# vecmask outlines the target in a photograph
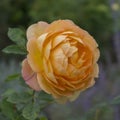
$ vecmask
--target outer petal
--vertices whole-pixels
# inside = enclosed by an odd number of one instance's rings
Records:
[[[70,31],[75,33],[77,35],[81,37],[79,38],[83,38],[85,34],[85,31],[77,26],[70,20],[58,20],[56,21],[55,21],[48,26],[45,31],[48,32],[52,31],[52,35],[53,34],[57,32]]]
[[[97,62],[100,56],[100,52],[98,48],[97,47],[94,51],[94,57],[93,64]]]
[[[38,46],[37,41],[33,40],[29,40],[31,41],[28,41],[27,45],[27,49],[29,53],[27,57],[29,65],[30,65],[33,70],[33,71],[38,72],[40,72],[41,71],[43,66],[42,59],[42,54],[39,49]]]
[[[97,63],[94,65],[93,77],[98,78],[99,74],[99,67]]]
[[[91,49],[97,48],[96,47],[98,46],[96,42],[92,36],[90,35],[89,34],[89,33],[76,25],[70,20],[59,20],[55,21],[48,26],[45,31],[47,32],[51,32],[52,30],[52,34],[55,34],[56,32],[71,31],[72,32],[77,36],[84,42],[87,43],[85,44],[91,47]]]
[[[40,53],[39,49],[36,43],[36,41],[32,40],[27,44],[29,52],[29,53],[27,57],[29,65],[30,65],[34,72],[40,72],[41,71],[43,67],[42,54],[43,53]]]
[[[77,92],[73,92],[75,93],[68,97],[61,96],[57,98],[56,99],[57,102],[63,104],[67,102],[68,101],[73,101],[79,97],[77,96],[79,96],[81,91],[75,91]]]
[[[77,99],[80,94],[81,91],[76,91],[76,93],[75,91],[73,95],[69,97],[70,101],[75,101],[73,100]]]
[[[37,42],[37,41],[39,37],[44,31],[48,25],[47,23],[43,22],[39,22],[36,24],[34,24],[29,27],[27,31],[27,39],[28,37],[27,49],[29,53],[27,57],[28,59],[28,61],[32,69],[36,72],[40,72],[42,69],[43,64],[42,61],[42,53],[40,51],[39,46]]]
[[[27,39],[30,40],[34,40],[32,39],[36,40],[44,31],[48,26],[49,24],[45,22],[39,21],[41,22],[39,22],[36,24],[31,25],[27,30]]]
[[[36,73],[34,73],[28,63],[27,59],[25,59],[22,63],[22,75],[26,83],[27,84],[33,89],[37,91],[41,90],[40,86],[39,85],[37,80]]]

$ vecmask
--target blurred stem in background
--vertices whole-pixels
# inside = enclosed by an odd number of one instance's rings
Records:
[[[114,26],[113,31],[114,29],[113,41],[115,48],[114,46],[115,49],[117,60],[120,67],[120,52],[119,54],[120,48],[120,21],[119,23],[120,19],[120,1],[116,0],[110,0],[110,5],[112,9],[112,15],[114,23]]]
[[[113,27],[114,32],[113,37],[113,42],[115,50],[117,60],[119,67],[117,68],[120,68],[120,21],[119,23],[120,19],[120,1],[118,0],[108,0],[110,1],[110,5],[112,9],[112,13],[114,28]],[[116,107],[115,105],[114,110],[115,108],[115,120],[119,120],[120,118],[120,107]],[[119,104],[118,106],[120,106]]]

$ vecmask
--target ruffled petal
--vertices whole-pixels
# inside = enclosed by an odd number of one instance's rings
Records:
[[[42,53],[39,48],[38,42],[37,41],[39,37],[49,25],[45,22],[39,22],[36,24],[34,24],[29,27],[27,31],[27,36],[28,40],[27,45],[27,49],[28,53],[29,53],[27,57],[28,59],[28,61],[30,65],[35,72],[39,72],[41,71],[43,66],[42,59]]]
[[[52,91],[49,84],[48,83],[40,73],[38,73],[37,76],[38,82],[42,90],[43,90],[49,94],[53,93],[52,92]]]
[[[27,30],[27,39],[30,40],[36,40],[44,31],[49,25],[48,23],[40,21],[40,22],[37,23],[30,26]]]

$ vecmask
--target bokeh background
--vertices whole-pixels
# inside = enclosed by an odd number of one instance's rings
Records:
[[[101,52],[101,56],[99,62],[100,70],[100,74],[98,80],[97,78],[95,86],[82,93],[76,101],[63,105],[54,104],[48,107],[45,111],[46,115],[48,116],[49,120],[82,120],[81,118],[96,105],[105,101],[109,101],[120,94],[120,1],[118,0],[0,0],[0,94],[9,87],[15,86],[15,83],[9,84],[5,83],[4,81],[7,75],[13,74],[20,71],[20,61],[25,57],[21,57],[14,55],[7,55],[3,54],[1,50],[8,45],[12,44],[12,43],[7,36],[7,32],[9,27],[18,27],[22,28],[26,30],[28,26],[36,22],[41,21],[45,21],[49,23],[55,20],[60,19],[70,19],[74,21],[77,25],[86,30],[95,38],[98,43]],[[109,106],[102,109],[98,108],[91,118],[87,120],[120,120],[120,105],[113,106]]]

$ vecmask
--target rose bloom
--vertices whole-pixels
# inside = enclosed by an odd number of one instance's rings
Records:
[[[22,66],[22,75],[26,83],[27,84],[32,88],[37,91],[43,90],[44,91],[49,94],[53,94],[51,95],[59,102],[73,101],[74,100],[79,96],[80,92],[94,85],[95,81],[94,79],[98,76],[99,70],[97,62],[100,55],[98,47],[98,45],[92,36],[86,31],[82,29],[75,25],[72,21],[68,20],[58,20],[49,24],[45,22],[39,22],[30,26],[27,31],[27,38],[28,40],[27,45],[27,49],[28,53],[27,58],[23,61]]]

